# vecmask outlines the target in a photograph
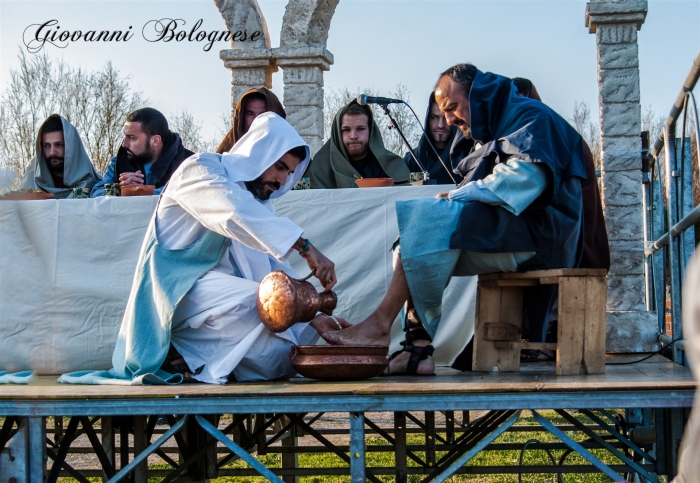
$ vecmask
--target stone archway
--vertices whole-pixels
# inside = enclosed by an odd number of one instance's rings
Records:
[[[220,57],[224,62],[224,66],[232,71],[232,86],[231,95],[232,107],[231,116],[238,100],[243,93],[250,88],[263,86],[268,88],[272,87],[272,75],[278,69],[272,56],[268,29],[263,15],[256,0],[213,0],[222,16],[229,32],[234,32],[245,29],[249,34],[259,30],[263,35],[254,42],[231,42],[231,48],[220,51]]]
[[[232,43],[232,48],[219,52],[224,64],[232,73],[232,111],[243,92],[250,88],[259,86],[272,87],[272,74],[278,70],[278,66],[283,68],[284,96],[283,102],[287,113],[287,119],[309,145],[313,155],[321,147],[323,136],[323,72],[329,70],[334,58],[326,47],[331,20],[339,0],[290,0],[286,7],[281,33],[280,47],[271,48],[266,22],[256,0],[214,0],[230,32],[246,29],[250,32],[258,30],[264,34],[257,42]]]

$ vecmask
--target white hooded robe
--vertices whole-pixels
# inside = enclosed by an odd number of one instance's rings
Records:
[[[184,358],[192,372],[203,366],[196,379],[207,383],[225,383],[230,372],[240,381],[288,378],[296,374],[286,356],[293,345],[315,344],[318,333],[307,323],[300,323],[281,333],[274,333],[265,328],[257,315],[256,300],[259,283],[270,272],[280,269],[294,277],[299,276],[286,261],[293,245],[304,231],[288,219],[276,217],[271,201],[258,201],[246,188],[244,182],[254,180],[292,148],[306,145],[306,157],[288,177],[286,183],[270,197],[279,198],[292,188],[302,176],[309,162],[309,147],[285,120],[269,111],[256,118],[249,130],[230,151],[221,156],[211,154],[197,154],[187,159],[173,175],[162,194],[156,214],[156,231],[159,243],[169,249],[184,248],[197,241],[208,229],[231,239],[230,246],[218,266],[199,279],[178,306],[173,318],[171,342]]]

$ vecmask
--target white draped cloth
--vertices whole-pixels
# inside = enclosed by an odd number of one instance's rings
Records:
[[[295,278],[299,276],[286,261],[293,245],[304,231],[287,218],[276,217],[271,201],[259,201],[246,188],[244,182],[254,180],[291,148],[306,144],[288,123],[274,113],[265,113],[254,120],[249,131],[232,149],[221,157],[213,154],[197,154],[186,160],[174,174],[161,197],[156,216],[156,230],[159,243],[169,249],[179,249],[189,246],[210,230],[227,237],[231,242],[219,265],[199,279],[178,306],[173,318],[171,342],[184,358],[191,371],[203,370],[194,377],[201,382],[224,383],[231,372],[238,381],[265,380],[293,377],[295,372],[286,357],[293,345],[315,344],[319,334],[307,323],[300,323],[281,333],[274,333],[265,328],[257,315],[256,302],[259,283],[270,272],[279,269]],[[290,190],[303,174],[309,161],[307,146],[307,156],[272,198],[278,198]]]

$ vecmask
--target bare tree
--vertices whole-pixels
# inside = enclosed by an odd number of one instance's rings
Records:
[[[360,95],[377,96],[377,92],[367,88],[362,91],[351,91],[346,87],[339,90],[327,92],[324,101],[324,141],[330,138],[332,123],[337,112],[344,106]],[[389,120],[378,105],[370,105],[374,118],[380,130],[385,147],[390,151],[400,155],[405,154],[408,150],[398,134],[390,125]],[[393,117],[411,145],[415,148],[422,133],[420,126],[408,107],[402,104],[393,104],[390,108]],[[410,93],[405,85],[398,84],[394,92],[389,92],[390,97],[401,99],[408,103],[410,99]]]
[[[204,139],[202,132],[202,121],[198,122],[188,110],[178,108],[175,114],[170,116],[169,121],[170,130],[178,133],[182,141],[184,147],[196,153],[208,152],[213,153],[216,149],[223,138],[230,128],[230,117],[224,114],[222,116],[223,128],[219,128],[219,136],[208,140]]]
[[[645,109],[642,111],[641,118],[641,131],[649,131],[650,144],[653,145],[664,127],[666,119],[664,116],[660,115],[653,111],[651,105],[647,105]]]
[[[574,111],[573,116],[570,121],[573,123],[573,127],[577,130],[589,147],[592,153],[594,163],[596,170],[600,170],[602,158],[600,134],[599,125],[591,119],[591,115],[589,105],[584,101],[575,101],[574,106]]]
[[[174,116],[170,115],[169,126],[172,131],[178,133],[184,146],[188,149],[194,152],[204,152],[201,132],[202,124],[201,122],[198,123],[190,113],[186,109],[182,110],[178,109]]]
[[[18,69],[10,71],[10,82],[0,97],[0,157],[4,166],[13,170],[17,175],[15,186],[19,183],[30,161],[35,155],[37,133],[39,128],[48,116],[55,113],[61,115],[74,125],[80,135],[88,155],[99,172],[104,172],[111,157],[115,155],[121,142],[124,119],[129,112],[143,105],[146,101],[140,92],[132,92],[128,76],[123,76],[108,61],[100,72],[88,72],[73,68],[62,61],[53,61],[45,54],[28,57],[20,49]]]

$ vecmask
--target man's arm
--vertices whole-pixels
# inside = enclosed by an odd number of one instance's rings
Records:
[[[337,282],[337,279],[334,268],[334,263],[322,254],[319,250],[314,247],[308,239],[300,237],[292,247],[292,249],[297,250],[302,257],[306,259],[307,263],[314,273],[314,275],[321,283],[324,287],[324,291],[330,291]]]
[[[228,179],[226,172],[216,155],[198,154],[185,161],[170,179],[169,185],[162,195],[171,199],[206,228],[229,238],[237,240],[249,248],[267,253],[279,260],[284,260],[289,251],[302,235],[303,230],[287,218],[278,217],[267,207],[254,198],[252,194],[239,185]]]
[[[438,197],[461,202],[476,201],[493,205],[499,205],[517,216],[521,213],[538,197],[542,194],[549,184],[548,169],[543,163],[527,162],[512,158],[505,163],[497,164],[494,168],[493,173],[481,180],[468,183],[464,186],[446,193],[441,193]]]

